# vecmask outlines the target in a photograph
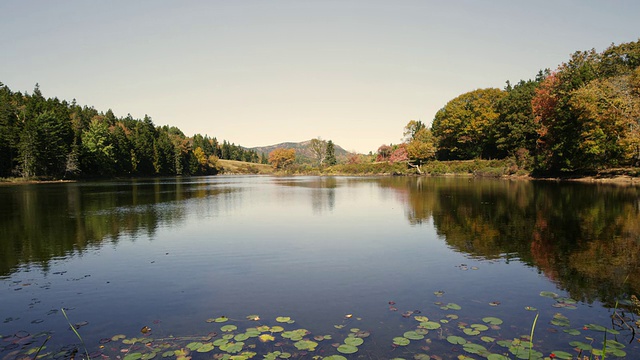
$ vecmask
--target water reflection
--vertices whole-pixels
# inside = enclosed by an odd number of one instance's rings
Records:
[[[406,215],[410,224],[417,225],[432,221],[439,235],[454,249],[474,257],[489,259],[516,257],[530,266],[534,266],[547,277],[569,292],[573,298],[591,302],[598,299],[612,304],[618,294],[640,294],[640,188],[601,184],[561,184],[546,182],[514,181],[500,181],[484,179],[432,178],[406,179],[389,178],[381,180],[381,186],[393,188],[406,205]]]
[[[51,258],[64,257],[75,252],[80,253],[105,241],[116,243],[124,237],[135,239],[143,235],[152,240],[158,226],[175,226],[185,220],[186,200],[204,198],[237,191],[236,189],[177,178],[169,179],[137,180],[122,182],[112,182],[42,185],[30,185],[0,188],[0,276],[9,275],[24,263],[38,265],[46,272]]]
[[[306,198],[314,215],[333,214],[340,189],[365,184],[384,189],[403,205],[407,221],[413,226],[433,226],[438,235],[453,250],[481,259],[517,259],[539,271],[571,294],[573,298],[591,302],[598,300],[610,303],[620,294],[640,294],[640,188],[602,185],[458,178],[365,178],[302,177],[298,178],[269,178],[265,183],[301,190],[283,192],[278,195],[297,203]],[[244,199],[239,193],[247,188],[241,178],[174,178],[111,182],[0,187],[0,276],[8,276],[24,264],[35,264],[47,271],[51,259],[85,251],[106,242],[117,243],[123,239],[154,238],[158,227],[178,227],[190,218],[214,217],[242,206]]]

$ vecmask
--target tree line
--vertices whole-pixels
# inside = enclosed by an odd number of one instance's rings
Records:
[[[378,161],[408,161],[415,166],[430,160],[457,160],[514,158],[521,167],[541,172],[558,172],[590,170],[640,165],[640,40],[612,46],[599,53],[594,50],[576,52],[555,70],[540,70],[533,80],[521,80],[513,86],[508,80],[504,89],[491,88],[474,90],[460,95],[450,101],[436,113],[429,129],[420,121],[410,121],[405,128],[403,143],[396,145],[383,145],[378,150]]]
[[[172,175],[193,175],[216,174],[220,169],[216,160],[223,159],[266,163],[266,156],[226,141],[219,143],[217,139],[199,134],[188,137],[176,126],[156,126],[147,114],[143,119],[135,119],[130,115],[118,118],[110,109],[103,113],[91,107],[78,105],[74,99],[71,103],[54,98],[44,98],[37,84],[32,94],[11,91],[8,87],[0,82],[0,177],[42,177],[49,178],[94,177]]]

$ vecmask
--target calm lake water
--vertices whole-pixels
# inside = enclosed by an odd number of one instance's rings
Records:
[[[40,345],[47,344],[39,353],[51,358],[87,357],[96,358],[175,358],[187,352],[195,359],[227,358],[232,354],[261,359],[265,356],[303,358],[338,356],[367,359],[487,357],[492,354],[529,358],[528,341],[513,341],[529,334],[537,313],[533,356],[565,353],[590,355],[589,345],[601,350],[606,328],[610,357],[640,358],[640,345],[630,329],[636,328],[633,307],[626,300],[640,293],[640,188],[610,185],[514,181],[469,178],[249,177],[222,176],[9,186],[0,189],[0,358],[33,358]],[[86,350],[63,315],[63,308],[85,343]],[[611,318],[616,300],[625,300],[617,306],[619,317]],[[258,322],[247,319],[248,315],[259,315]]]

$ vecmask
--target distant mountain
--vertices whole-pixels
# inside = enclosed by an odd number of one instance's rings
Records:
[[[286,142],[273,145],[257,147],[249,148],[249,150],[255,150],[259,154],[263,153],[267,155],[272,151],[279,148],[290,149],[295,149],[297,156],[301,157],[310,158],[314,158],[313,154],[310,147],[311,140],[300,142]],[[335,155],[338,158],[342,157],[346,157],[349,152],[345,150],[341,147],[334,143]]]

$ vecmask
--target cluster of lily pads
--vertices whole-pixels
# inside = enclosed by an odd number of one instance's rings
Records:
[[[305,328],[298,327],[293,319],[284,315],[273,319],[263,319],[258,315],[249,315],[242,319],[231,319],[225,316],[212,317],[205,321],[211,325],[211,332],[203,336],[167,337],[155,337],[151,328],[145,325],[137,336],[129,337],[121,333],[101,340],[97,348],[90,352],[78,345],[52,351],[39,344],[48,333],[31,336],[30,342],[25,341],[26,333],[17,334],[0,340],[22,342],[22,347],[9,354],[14,358],[25,359],[85,357],[105,359],[137,360],[152,359],[184,360],[201,358],[229,360],[262,359],[272,360],[309,358],[313,359],[344,360],[349,358],[422,359],[440,360],[446,358],[464,360],[482,358],[492,360],[523,359],[536,360],[598,358],[623,358],[627,355],[624,344],[614,339],[624,329],[614,329],[595,324],[572,326],[570,319],[558,311],[549,319],[540,319],[536,326],[535,319],[527,334],[513,337],[513,326],[504,331],[503,319],[493,316],[478,318],[462,314],[462,307],[456,303],[436,301],[434,310],[423,313],[417,310],[403,312],[398,320],[403,331],[394,335],[383,331],[371,342],[372,331],[354,327],[354,321],[362,320],[349,314],[340,319],[333,334],[314,334]],[[571,341],[557,349],[541,349],[545,344],[538,340],[543,336],[532,336],[544,331],[561,332]],[[552,306],[560,311],[577,309],[577,301],[544,291],[540,295],[554,300]],[[398,311],[394,302],[390,301],[389,311]],[[528,306],[523,309],[537,313],[537,309]],[[435,291],[437,297],[443,297],[444,291]],[[491,302],[489,306],[498,306],[500,302]]]

